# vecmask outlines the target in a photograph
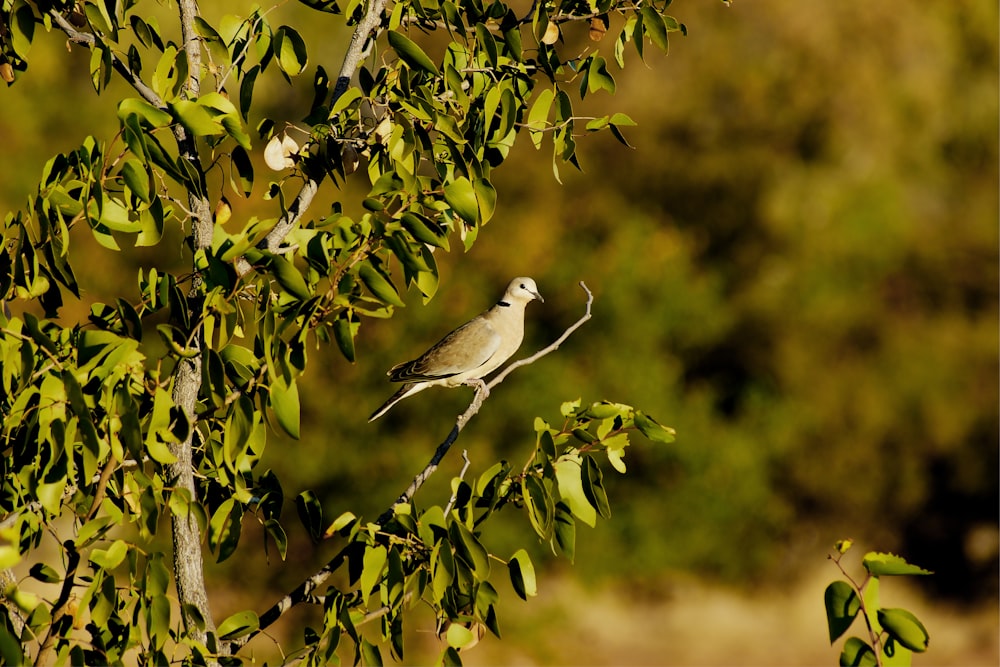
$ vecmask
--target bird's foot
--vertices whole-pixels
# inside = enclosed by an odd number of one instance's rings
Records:
[[[484,380],[480,378],[471,378],[464,381],[467,386],[473,387],[477,394],[481,395],[485,400],[489,395],[490,391]]]

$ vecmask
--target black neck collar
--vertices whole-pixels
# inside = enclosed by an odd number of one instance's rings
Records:
[[[501,307],[509,307],[512,305],[506,301],[500,300],[497,305]]]

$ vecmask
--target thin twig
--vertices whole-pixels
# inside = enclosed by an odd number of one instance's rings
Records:
[[[156,92],[145,83],[114,51],[109,49],[112,65],[139,94],[148,102],[157,108],[164,109],[166,105]],[[55,23],[67,36],[71,42],[83,45],[91,49],[97,48],[98,38],[94,34],[77,30],[60,12],[53,8],[49,10],[49,14]]]
[[[471,463],[468,457],[468,450],[463,448],[462,456],[464,463],[458,477],[459,481],[464,480],[465,475]],[[447,516],[451,511],[457,499],[457,486],[444,510],[444,515]]]
[[[854,588],[859,605],[859,609],[864,619],[874,651],[877,667],[882,667],[880,634],[875,633],[864,598],[864,590],[868,584],[871,578],[870,573],[866,574],[865,579],[859,584],[846,570],[841,563],[842,554],[836,557],[832,555],[828,556],[836,565]]]
[[[331,109],[342,94],[348,90],[352,77],[365,56],[368,40],[377,37],[383,11],[387,0],[370,0],[365,14],[353,32],[349,46],[344,58],[330,102]],[[318,190],[322,176],[307,178],[292,204],[267,235],[262,245],[272,252],[276,251],[288,234],[301,218],[309,207]],[[237,271],[249,266],[244,258],[242,262],[238,262]]]

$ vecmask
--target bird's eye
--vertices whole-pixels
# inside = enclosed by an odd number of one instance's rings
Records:
[[[524,284],[523,283],[518,286],[522,289],[526,289]]]

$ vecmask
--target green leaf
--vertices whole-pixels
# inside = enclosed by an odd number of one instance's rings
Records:
[[[360,99],[363,95],[360,89],[353,86],[340,95],[334,103],[330,111],[329,117],[332,119],[341,113],[354,101]]]
[[[572,562],[575,560],[575,551],[576,523],[567,505],[562,502],[558,502],[555,507],[554,531],[556,543],[564,555]]]
[[[241,146],[236,146],[231,155],[232,165],[235,169],[239,183],[239,187],[237,187],[231,176],[231,182],[234,190],[243,194],[244,196],[249,197],[252,192],[254,177],[254,171],[252,162],[246,149]]]
[[[427,55],[423,51],[420,47],[402,33],[393,30],[388,32],[388,40],[390,45],[398,54],[403,61],[412,68],[422,70],[436,76],[438,73],[438,69]]]
[[[367,546],[365,550],[363,558],[363,567],[360,579],[360,590],[363,602],[367,606],[369,603],[369,599],[372,593],[383,577],[388,555],[386,548],[382,546]]]
[[[135,97],[127,97],[118,104],[118,117],[123,123],[128,116],[133,115],[146,122],[154,128],[161,127],[165,127],[170,124],[173,119],[164,109],[159,109],[148,102]]]
[[[519,549],[511,558],[508,563],[509,572],[512,584],[517,595],[523,600],[527,600],[527,597],[537,595],[537,589],[535,573],[532,561],[527,553],[524,549]]]
[[[151,203],[151,184],[150,177],[142,163],[133,158],[128,158],[123,163],[121,169],[121,174],[125,183],[129,188],[143,203]]]
[[[485,178],[476,178],[474,182],[474,187],[477,201],[483,224],[487,223],[492,217],[495,211],[497,198],[497,194],[493,185]]]
[[[890,553],[869,552],[864,556],[862,564],[872,576],[923,575],[934,574],[932,572],[911,564],[901,557]]]
[[[555,470],[560,496],[567,504],[575,516],[591,527],[595,527],[597,513],[595,508],[588,499],[582,485],[582,462],[580,456],[568,453],[555,462],[553,466]]]
[[[261,70],[261,66],[257,63],[246,72],[241,81],[239,98],[242,117],[246,120],[252,107],[253,92],[257,77]]]
[[[554,92],[552,88],[544,88],[539,93],[528,114],[526,125],[530,132],[531,139],[536,149],[540,148],[542,141],[544,135],[542,131],[547,127],[548,117],[554,98]]]
[[[398,307],[405,307],[405,304],[400,297],[394,285],[382,272],[377,269],[369,262],[365,262],[360,265],[359,272],[359,276],[364,285],[378,298],[385,302]]]
[[[10,568],[20,562],[22,558],[17,548],[10,545],[0,545],[0,568],[5,570]]]
[[[21,0],[14,3],[9,26],[10,32],[10,44],[16,54],[24,60],[27,56],[33,40],[35,25],[35,18],[31,6]]]
[[[478,202],[475,190],[471,182],[466,177],[460,177],[444,186],[444,194],[445,200],[454,211],[460,217],[470,225],[475,225],[479,216]]]
[[[307,490],[300,493],[296,498],[296,506],[301,522],[308,531],[314,541],[319,539],[323,532],[322,507],[314,492]]]
[[[446,632],[446,640],[449,646],[456,649],[460,649],[473,642],[475,637],[471,630],[457,623],[451,623]]]
[[[444,667],[461,667],[463,663],[462,662],[458,650],[451,646],[448,646],[441,657],[440,662]]]
[[[244,636],[259,629],[260,625],[258,616],[254,611],[247,610],[236,613],[226,619],[217,627],[217,633],[220,639],[229,640]]]
[[[378,647],[362,637],[359,648],[361,653],[362,659],[361,664],[367,667],[381,667],[383,663]]]
[[[106,550],[96,549],[91,551],[89,561],[98,567],[107,571],[112,570],[121,564],[128,552],[128,544],[122,540],[117,540]]]
[[[16,634],[9,632],[0,632],[0,663],[8,665],[19,665],[32,663],[24,654],[22,645]]]
[[[288,542],[286,533],[280,523],[277,519],[270,518],[265,521],[264,526],[266,531],[274,541],[279,553],[281,559],[286,560]]]
[[[170,600],[166,595],[160,594],[152,597],[149,603],[149,622],[148,631],[154,646],[161,650],[170,636],[170,625],[171,607]]]
[[[285,380],[284,376],[279,376],[272,384],[269,396],[269,402],[282,429],[291,437],[297,441],[300,437],[300,403],[296,380]]]
[[[477,579],[481,581],[486,581],[490,574],[491,568],[488,552],[479,540],[465,525],[458,521],[453,521],[449,532],[453,543],[456,549],[456,554],[469,565]]]
[[[584,493],[592,506],[596,508],[601,516],[606,519],[610,518],[611,512],[609,503],[603,483],[603,474],[595,460],[590,456],[582,457],[584,463],[582,469],[582,480]]]
[[[29,569],[29,575],[36,580],[46,583],[57,583],[62,581],[62,577],[55,571],[55,569],[43,563],[36,563]]]
[[[915,652],[923,652],[927,650],[929,642],[929,636],[923,624],[908,610],[896,608],[884,608],[877,611],[878,620],[882,627],[893,639],[906,648]]]
[[[546,489],[541,480],[532,475],[527,477],[523,481],[523,496],[530,521],[537,534],[545,540],[550,537],[555,506],[552,496]]]
[[[840,656],[839,664],[843,667],[874,667],[878,664],[877,657],[872,649],[867,643],[856,637],[851,637],[846,641]]]
[[[446,230],[428,217],[412,212],[405,212],[400,216],[400,221],[405,229],[416,239],[422,242],[449,251],[449,244]]]
[[[296,76],[304,70],[308,61],[306,46],[304,41],[297,31],[287,25],[283,25],[275,32],[272,45],[278,66],[282,71],[290,76]]]
[[[649,5],[644,5],[641,10],[642,22],[644,34],[650,38],[651,42],[665,52],[668,52],[668,46],[667,29],[664,21],[656,9]]]
[[[675,439],[675,429],[664,427],[657,422],[637,409],[634,413],[634,421],[635,425],[643,435],[651,441],[664,444],[673,442]]]
[[[348,361],[353,363],[355,360],[355,351],[354,338],[360,326],[360,321],[355,321],[347,310],[341,312],[333,324],[334,337],[341,352]]]
[[[299,299],[304,300],[310,298],[312,294],[305,281],[302,275],[295,267],[293,263],[284,257],[279,255],[272,255],[269,267],[284,290]]]
[[[439,602],[444,598],[451,586],[455,576],[455,565],[450,543],[446,540],[442,540],[432,550],[430,563],[431,571],[431,589],[434,601]]]
[[[592,93],[603,89],[614,95],[616,88],[615,80],[612,75],[608,72],[606,60],[602,57],[598,56],[594,56],[590,61],[588,72],[588,91]]]
[[[227,131],[211,112],[196,102],[187,100],[178,100],[168,105],[176,119],[190,132],[196,136],[214,136],[223,134]]]
[[[824,599],[828,624],[829,635],[831,644],[839,638],[852,624],[860,608],[860,602],[855,590],[845,581],[835,581],[826,588],[824,595]]]
[[[220,505],[213,515],[209,523],[208,538],[208,543],[211,548],[218,550],[218,562],[222,562],[234,553],[239,541],[241,533],[241,523],[243,512],[242,505],[236,502],[234,498],[229,498]]]

